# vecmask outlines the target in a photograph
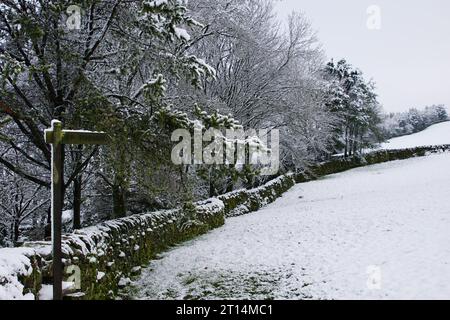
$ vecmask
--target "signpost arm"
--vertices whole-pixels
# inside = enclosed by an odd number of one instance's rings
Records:
[[[52,186],[51,184],[52,202],[51,212],[52,218],[52,241],[53,263],[53,300],[62,300],[62,263],[61,240],[61,230],[62,206],[63,202],[62,195],[62,177],[63,173],[62,150],[62,125],[60,121],[53,120],[52,123],[53,141],[51,146],[52,150]]]

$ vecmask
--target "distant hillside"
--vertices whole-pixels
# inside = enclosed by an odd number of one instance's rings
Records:
[[[446,121],[438,124],[433,125],[424,130],[420,132],[400,137],[394,138],[389,140],[385,143],[381,144],[380,149],[395,149],[416,147],[418,146],[433,145],[450,144],[450,121]]]

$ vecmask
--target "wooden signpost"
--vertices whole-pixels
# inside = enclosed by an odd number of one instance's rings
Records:
[[[63,176],[64,172],[63,155],[63,144],[91,144],[100,145],[107,144],[109,139],[106,133],[102,132],[95,132],[80,130],[63,130],[61,121],[56,120],[52,120],[50,129],[46,129],[44,134],[46,143],[51,144],[51,209],[52,225],[51,229],[52,241],[52,255],[53,263],[52,267],[53,275],[53,300],[62,300],[62,287],[63,273],[62,262],[61,239],[63,198]]]

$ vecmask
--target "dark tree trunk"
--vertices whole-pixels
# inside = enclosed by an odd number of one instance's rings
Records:
[[[74,182],[73,189],[73,228],[74,230],[82,228],[81,227],[81,204],[82,178],[82,174],[80,173],[77,178],[74,179],[73,184]]]
[[[82,173],[80,172],[73,181],[73,229],[75,230],[81,228],[81,205],[82,197],[81,199],[82,187]],[[77,145],[72,151],[72,158],[74,162],[74,170],[81,165],[82,161],[82,155],[83,145]]]
[[[215,186],[215,180],[214,182],[215,176],[215,170],[212,166],[209,172],[209,196],[212,197],[216,196],[217,194]]]
[[[358,141],[359,137],[358,132],[359,131],[358,128],[355,128],[354,133],[353,151],[353,154],[356,154],[358,146]]]
[[[234,188],[234,183],[232,179],[230,177],[227,182],[226,188],[225,192],[228,193],[228,192],[232,192]]]
[[[215,191],[214,182],[212,178],[210,176],[209,185],[209,195],[210,197],[214,197],[215,195]]]
[[[13,228],[13,242],[15,246],[17,245],[20,234],[20,229],[19,231],[20,223],[18,219],[14,219]]]
[[[234,187],[234,183],[233,178],[231,174],[229,174],[227,178],[226,185],[226,187],[225,192],[227,193],[233,191]],[[231,173],[233,165],[230,165],[228,167]]]
[[[344,156],[345,158],[348,157],[348,126],[346,126],[345,129],[345,138],[344,136],[345,143]]]
[[[118,218],[125,217],[126,215],[126,197],[124,188],[119,185],[114,185],[112,186],[113,206],[113,218]]]
[[[349,130],[349,146],[348,150],[349,156],[351,156],[355,153],[353,153],[354,139],[354,126],[352,126]]]
[[[50,240],[51,238],[51,206],[49,206],[47,212],[47,223],[44,229],[44,240]]]

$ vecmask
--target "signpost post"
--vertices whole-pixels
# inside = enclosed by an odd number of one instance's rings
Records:
[[[63,182],[62,178],[64,173],[63,158],[63,144],[88,144],[103,145],[108,143],[108,137],[106,133],[102,132],[95,132],[80,130],[63,130],[61,121],[56,120],[52,120],[50,129],[46,129],[44,135],[46,143],[51,144],[51,210],[52,226],[51,230],[52,240],[52,255],[53,263],[52,267],[53,277],[53,300],[62,300],[62,280],[63,276],[61,242],[61,235],[62,225],[61,221],[63,204]]]

